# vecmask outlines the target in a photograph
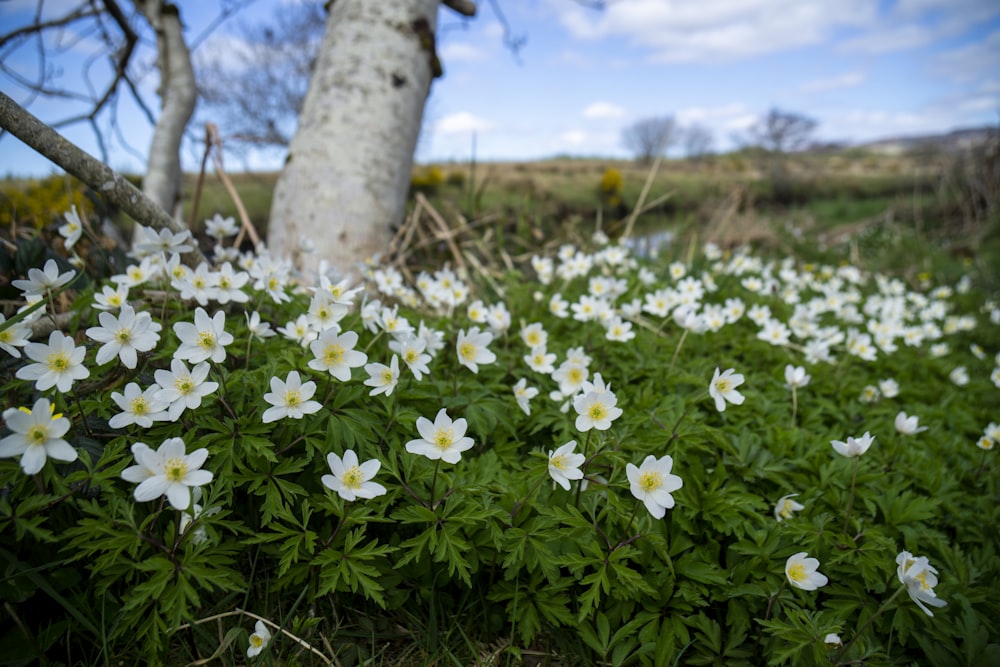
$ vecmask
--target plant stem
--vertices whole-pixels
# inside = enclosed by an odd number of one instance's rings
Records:
[[[773,610],[774,605],[778,598],[785,588],[787,584],[787,579],[783,580],[781,585],[776,593],[768,599],[768,605],[765,616],[764,621],[768,620]]]
[[[681,349],[684,343],[689,332],[689,329],[685,328],[679,340],[672,357],[671,362],[668,368],[668,373],[672,371]]]
[[[440,459],[435,461],[435,465],[430,492],[430,507],[431,511],[436,511],[435,502],[436,481],[440,465]]]
[[[588,430],[583,449],[583,454],[585,458],[583,467],[584,479],[586,476],[586,469],[589,463],[589,459],[587,457],[592,430]],[[574,507],[578,508],[583,485],[583,478],[578,483],[574,503]]]
[[[844,529],[844,533],[847,534],[850,515],[851,513],[854,497],[856,477],[859,463],[859,457],[854,457],[855,462],[852,474],[850,493],[845,518]]]
[[[857,631],[849,642],[839,651],[834,660],[834,664],[839,664],[841,659],[879,615],[881,615],[900,594],[906,590],[906,586],[902,586],[887,600],[881,605],[878,609]]]
[[[796,424],[797,410],[797,388],[793,383],[791,387],[792,397],[792,405],[791,428],[795,429]]]

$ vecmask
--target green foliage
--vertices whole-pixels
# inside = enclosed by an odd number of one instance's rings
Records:
[[[563,664],[661,665],[988,664],[996,661],[998,604],[991,585],[1000,576],[996,452],[975,447],[996,415],[997,306],[964,285],[914,285],[832,264],[808,267],[710,247],[673,266],[637,260],[623,247],[566,247],[557,258],[540,256],[496,284],[503,296],[448,302],[472,286],[450,270],[417,277],[418,292],[390,268],[370,272],[367,297],[338,320],[339,331],[356,333],[368,363],[389,364],[407,324],[441,333],[420,381],[403,361],[391,395],[372,392],[383,371],[355,365],[346,382],[312,365],[323,353],[294,337],[294,321],[309,312],[314,293],[280,277],[280,297],[252,285],[257,277],[284,275],[266,255],[240,260],[252,275],[244,290],[250,302],[210,303],[233,338],[207,379],[219,385],[195,407],[143,426],[109,424],[122,410],[110,397],[134,381],[144,390],[171,364],[197,303],[180,301],[179,285],[155,280],[133,287],[128,299],[162,325],[156,346],[140,352],[135,369],[96,363],[94,287],[79,288],[72,328],[90,374],[63,393],[17,375],[33,360],[11,357],[0,366],[7,421],[43,396],[72,424],[65,438],[79,455],[72,463],[49,458],[38,474],[24,474],[19,451],[0,459],[0,597],[11,620],[0,644],[0,662],[188,664],[209,659],[242,665],[254,620],[265,619],[272,637],[256,661],[269,664],[380,664],[485,664],[488,653],[514,665],[531,651]],[[183,510],[165,496],[139,502],[133,476],[140,442],[154,449],[173,437],[208,454],[201,468],[213,474]],[[669,455],[681,484],[659,520],[636,493],[629,467]],[[453,464],[409,451],[440,410],[465,424],[473,443]],[[948,603],[928,617],[902,589],[895,558],[903,551],[926,557],[937,570],[936,594]],[[541,323],[556,368],[581,355],[591,387],[560,387],[559,373],[531,369],[523,330]],[[372,479],[385,493],[338,493],[328,480],[348,450],[380,467]],[[613,394],[622,413],[605,429],[580,430],[574,397]],[[268,418],[293,370],[315,386],[314,411]],[[581,481],[564,489],[549,472],[550,453],[572,439],[584,457]],[[715,368],[742,373],[744,402],[718,410],[707,389]],[[798,589],[784,570],[789,556],[805,551],[829,581],[815,590]],[[474,325],[493,334],[476,373],[459,361],[459,343]],[[859,458],[842,458],[829,444],[869,431],[875,443]],[[805,365],[812,379],[793,394],[786,385],[785,365]],[[790,327],[791,339],[778,345],[759,335],[768,318]],[[244,314],[251,311],[288,334],[258,338]],[[925,432],[904,435],[894,426],[900,410],[919,416]],[[669,311],[687,301],[703,317],[684,326]],[[803,508],[775,520],[775,503],[790,494]],[[859,401],[866,384],[881,388],[874,402]],[[829,341],[830,361],[817,356],[816,339]],[[967,385],[950,379],[956,366],[967,368]],[[341,296],[344,286],[302,285]],[[615,316],[628,335],[612,335]],[[659,312],[659,296],[673,304]]]

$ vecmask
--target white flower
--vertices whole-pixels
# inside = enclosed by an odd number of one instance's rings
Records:
[[[805,368],[800,366],[798,367],[788,364],[785,368],[786,387],[791,388],[799,388],[807,386],[812,377],[805,373]]]
[[[133,424],[146,428],[151,427],[155,421],[166,420],[168,404],[157,397],[161,387],[155,384],[142,391],[137,383],[131,382],[124,387],[124,393],[112,392],[111,399],[123,410],[108,421],[111,428],[118,429]]]
[[[643,502],[647,509],[657,520],[665,517],[665,510],[674,507],[675,502],[671,494],[684,486],[681,478],[671,473],[673,461],[669,455],[665,455],[658,460],[649,454],[638,468],[630,462],[626,466],[626,472],[630,485],[631,493],[639,500]]]
[[[562,395],[567,396],[575,395],[581,388],[589,375],[589,371],[585,365],[568,360],[559,365],[561,366],[553,372],[551,377],[559,384],[559,390]]]
[[[613,420],[617,419],[623,412],[620,408],[616,407],[617,401],[615,394],[608,389],[594,389],[574,399],[573,405],[578,415],[575,424],[576,429],[582,432],[586,432],[593,428],[602,431],[609,429]]]
[[[135,369],[137,365],[137,353],[153,350],[159,341],[159,331],[163,328],[158,322],[154,322],[148,312],[136,313],[130,305],[123,303],[118,317],[109,312],[100,312],[99,319],[101,326],[88,328],[86,332],[87,336],[103,345],[99,348],[95,359],[98,365],[104,365],[117,356],[126,368]]]
[[[122,478],[130,482],[139,483],[134,492],[135,500],[139,502],[151,501],[164,495],[175,509],[184,510],[191,504],[191,488],[210,483],[214,474],[201,468],[208,456],[208,449],[200,448],[189,454],[185,454],[185,444],[181,438],[171,438],[164,441],[158,449],[154,451],[143,443],[135,443],[131,448],[137,464],[122,471]]]
[[[69,431],[70,422],[60,414],[54,414],[53,406],[47,398],[39,398],[31,409],[25,408],[9,408],[3,412],[3,418],[12,434],[0,440],[0,459],[21,455],[20,464],[25,474],[33,475],[41,470],[48,458],[67,462],[76,460],[78,456],[77,451],[62,437]]]
[[[65,246],[67,250],[71,250],[81,237],[83,229],[82,223],[74,204],[69,212],[65,213],[64,217],[66,221],[58,230],[59,234],[66,239]]]
[[[789,557],[786,562],[785,573],[788,580],[792,585],[803,590],[811,591],[828,584],[828,578],[818,571],[819,563],[818,559],[807,557],[807,552],[800,552]]]
[[[458,463],[461,457],[461,453],[471,448],[474,444],[472,438],[465,436],[467,428],[467,422],[463,417],[453,421],[447,414],[446,409],[442,408],[437,414],[433,424],[429,419],[422,417],[418,418],[416,424],[417,429],[422,437],[406,443],[405,447],[408,452],[425,456],[432,460],[443,460],[448,463]]]
[[[258,339],[262,340],[276,335],[268,322],[262,322],[259,312],[245,313],[249,333]]]
[[[834,648],[839,647],[843,645],[842,641],[839,635],[835,633],[828,633],[824,638],[824,643]]]
[[[350,381],[352,368],[363,366],[367,361],[367,355],[354,349],[358,339],[358,333],[351,331],[339,333],[334,329],[328,329],[321,333],[318,339],[310,343],[310,349],[316,357],[307,364],[311,369],[329,372],[331,376],[343,382]]]
[[[229,236],[232,236],[238,233],[238,227],[233,217],[229,217],[223,218],[220,214],[216,213],[213,218],[205,220],[205,230],[207,235],[217,240],[221,240]]]
[[[553,353],[548,353],[543,345],[542,347],[532,348],[531,352],[523,358],[526,364],[534,371],[539,373],[550,374],[555,371],[554,364],[557,356]]]
[[[219,275],[211,270],[205,262],[201,262],[193,272],[184,271],[171,277],[171,286],[178,291],[181,299],[186,300],[193,299],[203,306],[207,305],[208,301],[217,299],[219,295],[218,288]]]
[[[830,442],[836,452],[843,456],[848,457],[858,457],[866,452],[874,441],[874,436],[871,436],[867,430],[861,438],[848,437],[846,442],[834,440]]]
[[[744,375],[735,373],[733,368],[728,369],[720,374],[719,368],[716,368],[711,382],[709,388],[709,393],[715,402],[716,408],[720,413],[726,410],[726,401],[739,405],[745,401],[744,396],[734,388],[744,384]]]
[[[108,285],[103,286],[101,293],[94,294],[95,308],[99,310],[117,310],[128,300],[129,287],[124,283],[120,283],[115,287]]]
[[[520,333],[522,339],[527,346],[531,348],[536,348],[547,345],[547,333],[544,329],[543,324],[538,321],[523,327]]]
[[[271,377],[270,382],[271,392],[264,394],[263,399],[272,405],[262,415],[263,423],[270,423],[286,417],[300,419],[306,415],[318,412],[322,406],[318,401],[310,400],[316,391],[316,385],[313,381],[301,382],[298,371],[291,371],[284,382],[277,377]]]
[[[205,382],[209,372],[209,365],[206,361],[196,365],[189,371],[185,363],[178,359],[172,359],[170,371],[162,370],[156,370],[154,376],[156,383],[161,388],[155,395],[156,399],[168,404],[168,417],[170,421],[175,421],[185,409],[195,409],[200,407],[203,397],[215,391],[219,385],[215,382]]]
[[[64,285],[72,280],[76,272],[71,270],[60,274],[58,265],[54,259],[48,259],[41,270],[34,268],[28,269],[28,280],[14,280],[10,283],[16,288],[21,290],[25,299],[33,297],[42,297]]]
[[[370,481],[377,473],[381,465],[380,460],[374,459],[359,464],[359,459],[353,450],[349,449],[344,452],[343,459],[334,453],[329,453],[326,458],[332,474],[322,475],[321,481],[325,486],[339,494],[344,500],[353,501],[359,498],[368,499],[383,495],[387,492],[386,488],[380,484]]]
[[[952,370],[949,377],[952,382],[958,386],[964,386],[968,384],[969,380],[968,372],[964,366],[959,366]]]
[[[208,360],[219,363],[225,360],[226,355],[225,346],[233,342],[233,336],[225,331],[225,312],[217,311],[213,317],[209,317],[206,311],[198,306],[195,311],[194,324],[187,322],[176,322],[173,328],[181,342],[174,354],[175,359],[186,360],[196,364]]]
[[[244,271],[234,271],[232,264],[227,261],[220,268],[216,276],[215,298],[218,303],[225,304],[229,302],[240,303],[248,303],[250,296],[242,290],[251,277]]]
[[[0,329],[0,348],[15,358],[21,358],[21,352],[16,348],[26,346],[30,341],[31,329],[23,324],[23,321],[20,321]],[[4,315],[0,313],[0,327],[4,326],[6,319]]]
[[[251,658],[256,656],[264,649],[271,639],[271,634],[264,622],[257,620],[255,625],[255,629],[254,633],[250,635],[250,644],[247,650],[247,657]]]
[[[919,417],[915,416],[907,416],[906,412],[900,411],[895,418],[895,427],[898,432],[905,435],[910,435],[922,432],[927,430],[927,426],[918,426]]]
[[[427,344],[427,339],[411,334],[406,334],[401,337],[388,343],[390,350],[400,355],[407,366],[418,381],[422,380],[423,375],[430,373],[428,364],[432,358],[425,351]]]
[[[60,392],[70,391],[74,381],[88,377],[90,372],[83,364],[87,348],[75,346],[73,339],[58,330],[53,330],[50,335],[47,343],[27,343],[24,348],[26,356],[36,362],[20,368],[16,373],[16,378],[36,381],[35,387],[36,391],[46,391],[54,386]]]
[[[496,360],[496,355],[487,348],[494,336],[489,332],[480,332],[479,327],[471,327],[467,332],[463,330],[459,331],[456,347],[459,362],[473,372],[478,374],[478,364],[490,364]]]
[[[145,228],[145,240],[135,245],[134,251],[137,256],[143,256],[161,253],[165,255],[186,253],[193,251],[193,246],[187,244],[191,239],[191,234],[189,230],[184,230],[176,233],[168,229],[164,228],[155,231],[149,228]]]
[[[548,472],[552,479],[566,490],[570,489],[570,480],[578,480],[583,478],[583,473],[580,467],[587,458],[582,454],[574,452],[576,444],[575,440],[562,445],[554,451],[549,451],[548,464]]]
[[[798,496],[800,494],[790,494],[780,498],[775,506],[774,511],[775,518],[779,523],[783,520],[792,518],[794,512],[804,509],[803,505],[791,499]]]
[[[399,362],[397,354],[393,354],[389,366],[379,363],[374,363],[366,364],[364,368],[369,375],[368,379],[364,381],[364,385],[373,387],[369,394],[371,396],[382,394],[390,397],[399,381]]]
[[[899,395],[899,386],[895,379],[890,378],[878,381],[878,387],[882,396],[886,398],[893,398]]]
[[[878,401],[881,395],[879,389],[873,385],[866,385],[859,396],[859,401],[868,404],[873,403]]]
[[[915,603],[929,616],[933,617],[933,613],[926,605],[937,607],[944,607],[948,603],[938,598],[933,589],[937,584],[937,570],[930,565],[926,557],[915,557],[906,550],[897,555],[897,575],[900,582],[906,586],[907,592]]]
[[[530,402],[531,399],[538,395],[539,391],[537,388],[527,386],[527,378],[521,378],[513,387],[513,392],[517,403],[521,410],[527,415],[531,415]]]

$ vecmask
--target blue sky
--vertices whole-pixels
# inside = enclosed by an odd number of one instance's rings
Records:
[[[480,16],[467,21],[442,8],[437,45],[446,75],[434,83],[425,116],[426,129],[417,154],[421,161],[468,160],[474,135],[478,160],[526,160],[561,155],[627,157],[621,129],[641,118],[672,114],[681,126],[697,123],[713,132],[716,150],[731,148],[732,139],[772,106],[817,118],[819,139],[856,142],[889,136],[929,133],[1000,122],[1000,2],[983,0],[609,0],[604,11],[594,11],[573,0],[498,0],[513,33],[527,40],[516,56],[503,45],[503,29],[489,2],[480,2]],[[137,171],[152,132],[140,113],[126,102],[119,115],[120,137],[109,138],[112,167]],[[50,173],[52,165],[8,137],[0,141],[0,174]],[[214,2],[180,0],[190,35],[198,34],[220,9]],[[234,21],[223,24],[199,48],[198,57],[232,47]],[[0,1],[0,20],[6,30],[24,20],[24,9],[36,6],[33,0]],[[282,155],[251,154],[230,163],[230,169],[278,167]],[[45,120],[67,115],[67,102],[33,103],[32,110]],[[241,19],[268,16],[279,0],[256,0]],[[81,124],[66,133],[96,154],[90,129]],[[89,36],[72,45],[75,57],[98,47]],[[8,79],[1,79],[4,91],[23,101],[25,94]],[[71,60],[60,63],[71,82],[80,80]],[[155,71],[142,79],[143,90],[155,89]],[[70,0],[47,0],[51,12],[71,4]],[[196,165],[193,148],[184,157],[189,169]],[[122,149],[124,138],[140,155]],[[15,57],[27,60],[30,52],[22,49]]]

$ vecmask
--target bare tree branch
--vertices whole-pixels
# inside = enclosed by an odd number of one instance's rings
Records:
[[[477,5],[471,0],[442,0],[442,4],[463,16],[469,17],[470,18],[475,16],[477,12]]]
[[[24,109],[4,93],[0,91],[0,125],[29,146],[101,194],[139,223],[158,229],[166,228],[176,232],[184,231],[184,227],[119,174],[103,163],[95,159]],[[196,247],[187,257],[193,265],[206,260]]]

